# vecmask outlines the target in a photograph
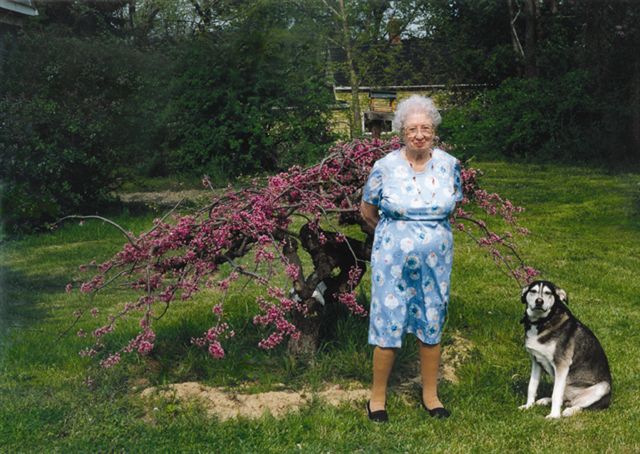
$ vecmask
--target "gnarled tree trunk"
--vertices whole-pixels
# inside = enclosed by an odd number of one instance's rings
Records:
[[[366,269],[366,261],[370,260],[371,248],[370,236],[365,242],[348,237],[340,238],[336,233],[325,231],[306,223],[300,230],[300,244],[311,256],[315,271],[305,278],[301,275],[294,282],[294,290],[308,310],[306,314],[296,312],[293,317],[293,321],[301,333],[298,338],[291,338],[288,344],[288,349],[291,354],[303,357],[309,357],[314,355],[323,339],[331,337],[335,331],[335,326],[339,315],[342,311],[342,304],[337,300],[336,295],[350,290],[349,271],[356,266],[362,270],[361,277]],[[285,249],[285,254],[289,260],[300,264],[297,252],[297,241],[291,239]],[[324,304],[312,296],[314,292],[321,282],[326,286],[322,296]]]

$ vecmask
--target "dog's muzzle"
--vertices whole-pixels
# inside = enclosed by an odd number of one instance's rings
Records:
[[[542,309],[544,304],[544,302],[542,298],[537,298],[535,301],[535,309]]]

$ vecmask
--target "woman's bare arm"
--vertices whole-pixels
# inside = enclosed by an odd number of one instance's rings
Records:
[[[360,212],[363,218],[367,224],[374,230],[379,220],[378,209],[375,205],[370,204],[362,200],[360,207]]]

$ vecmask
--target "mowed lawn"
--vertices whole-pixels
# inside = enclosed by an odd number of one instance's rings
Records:
[[[447,421],[429,419],[419,407],[418,389],[402,386],[415,375],[416,347],[409,337],[394,370],[388,401],[391,423],[373,426],[366,418],[363,402],[332,407],[319,399],[279,420],[268,414],[257,420],[242,419],[223,422],[208,417],[200,406],[169,401],[144,402],[138,394],[144,386],[194,381],[257,392],[279,388],[320,390],[329,383],[370,385],[371,349],[366,343],[367,319],[341,319],[335,339],[325,345],[311,364],[289,357],[284,349],[264,353],[256,347],[261,334],[251,323],[257,287],[234,288],[224,304],[237,335],[228,345],[227,358],[216,362],[188,342],[212,323],[210,306],[220,295],[205,292],[192,302],[179,303],[157,324],[157,345],[149,358],[127,357],[121,366],[105,371],[77,353],[90,343],[73,335],[78,329],[95,330],[100,320],[85,318],[68,334],[59,337],[72,321],[74,309],[98,306],[101,318],[134,295],[124,289],[110,289],[91,302],[64,291],[65,283],[82,278],[77,265],[110,257],[123,242],[123,237],[111,227],[98,222],[68,225],[57,231],[5,243],[1,246],[0,363],[0,452],[400,452],[601,452],[624,453],[640,452],[640,277],[640,174],[613,174],[582,168],[482,162],[474,165],[484,171],[483,186],[527,208],[519,219],[533,233],[518,240],[523,258],[568,292],[571,310],[598,335],[610,360],[614,382],[612,407],[606,411],[584,412],[570,419],[546,421],[547,407],[521,412],[517,407],[524,403],[530,364],[523,345],[522,311],[518,289],[466,235],[457,231],[450,315],[443,344],[451,344],[453,333],[470,341],[472,352],[457,369],[458,383],[442,382],[441,397],[454,414]],[[118,222],[136,233],[149,226],[154,215],[140,217],[120,216]],[[110,347],[119,348],[135,330],[134,321],[108,340]],[[548,379],[541,391],[551,392]]]

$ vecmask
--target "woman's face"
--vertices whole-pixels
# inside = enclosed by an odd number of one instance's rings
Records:
[[[412,113],[408,115],[403,128],[405,146],[412,151],[427,151],[432,147],[435,134],[435,128],[429,116],[425,113]]]

